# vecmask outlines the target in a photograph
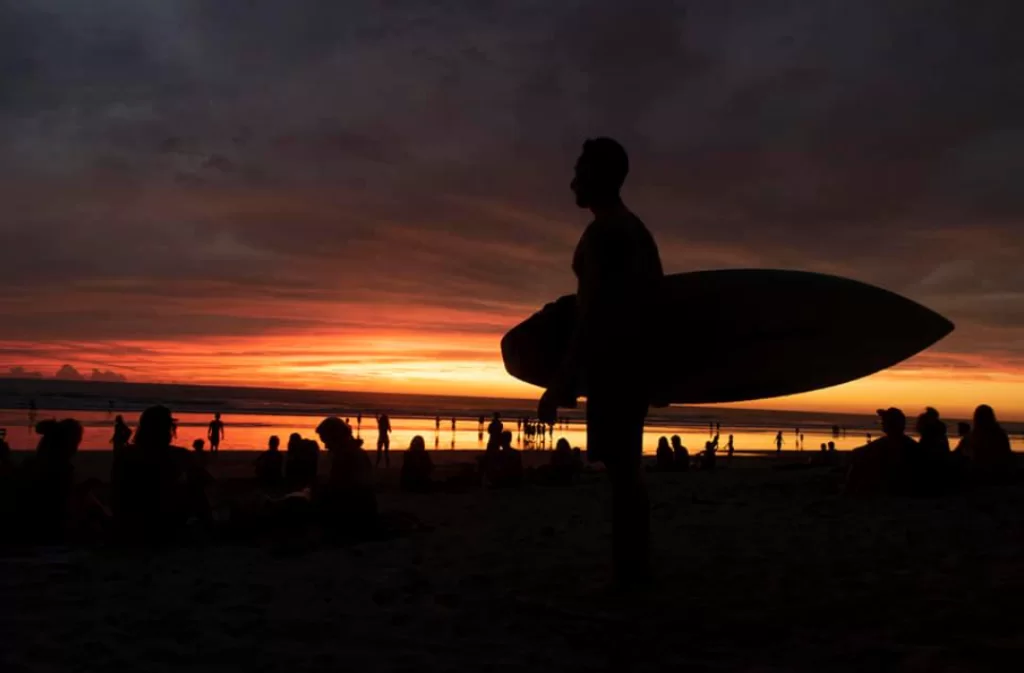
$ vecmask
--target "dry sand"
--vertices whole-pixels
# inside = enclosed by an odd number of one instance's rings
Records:
[[[200,546],[147,555],[109,550],[53,549],[9,554],[0,560],[0,668],[5,671],[304,671],[677,670],[700,671],[1021,671],[1024,638],[1024,494],[1018,486],[936,500],[845,499],[837,495],[841,475],[827,470],[780,471],[763,462],[737,460],[732,468],[712,474],[652,474],[649,478],[658,581],[649,593],[624,599],[607,595],[607,489],[601,474],[587,475],[576,487],[413,496],[395,492],[393,472],[382,476],[381,510],[413,513],[431,529],[384,541],[284,555],[262,547]],[[245,471],[250,456],[220,454],[216,471],[228,475]],[[102,471],[102,458],[88,458],[79,472]]]

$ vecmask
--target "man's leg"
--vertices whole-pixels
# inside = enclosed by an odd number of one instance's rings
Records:
[[[386,437],[384,441],[384,455],[385,463],[386,467],[389,467],[389,457],[390,439]]]
[[[623,453],[616,456],[606,463],[612,485],[613,547],[613,558],[615,582],[627,586],[650,578],[650,523],[649,500],[642,464],[643,417],[633,413],[631,418],[623,418]]]
[[[381,460],[383,443],[383,439],[378,437],[377,447],[376,464],[379,465]]]
[[[611,485],[612,527],[612,557],[615,584],[627,586],[642,582],[650,576],[650,527],[649,500],[642,467],[642,445],[646,404],[620,399],[588,400],[588,452],[593,460],[601,460],[605,464]]]

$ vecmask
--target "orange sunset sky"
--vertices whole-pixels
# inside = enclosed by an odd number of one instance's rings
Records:
[[[581,141],[591,135],[614,135],[628,148],[633,166],[623,195],[656,236],[666,271],[767,266],[834,273],[885,287],[935,309],[957,323],[957,332],[927,352],[890,371],[838,388],[748,406],[865,412],[892,404],[915,410],[929,403],[954,416],[986,401],[1009,419],[1024,419],[1024,100],[1014,82],[1014,24],[992,15],[965,16],[953,3],[938,3],[927,15],[903,11],[882,0],[832,3],[735,2],[682,4],[677,2],[562,4],[529,0],[504,8],[466,2],[461,8],[367,3],[76,3],[69,0],[41,9],[0,10],[15,39],[0,48],[11,67],[0,80],[0,311],[0,368],[10,376],[54,376],[63,365],[126,380],[522,397],[540,392],[505,375],[497,346],[502,333],[545,303],[575,289],[569,261],[588,214],[574,208],[568,184]]]

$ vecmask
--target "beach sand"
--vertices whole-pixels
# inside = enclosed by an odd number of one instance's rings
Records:
[[[318,670],[408,671],[595,670],[628,671],[955,671],[1020,670],[1024,647],[1024,494],[1018,486],[934,500],[879,498],[856,500],[839,497],[840,470],[773,470],[771,460],[737,459],[732,468],[713,473],[649,474],[657,583],[647,594],[618,598],[604,592],[608,573],[608,490],[602,474],[589,474],[575,487],[406,496],[394,489],[394,468],[381,476],[380,509],[415,514],[428,529],[383,541],[289,553],[258,547],[204,545],[151,554],[100,549],[47,549],[7,553],[0,561],[0,664],[5,671],[90,670],[295,671]],[[243,476],[253,455],[221,454],[212,470],[223,477]],[[110,454],[89,454],[78,473],[101,472]]]

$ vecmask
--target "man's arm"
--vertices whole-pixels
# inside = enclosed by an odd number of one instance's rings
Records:
[[[595,301],[600,297],[605,269],[598,253],[599,247],[595,245],[592,237],[585,234],[581,244],[580,254],[582,258],[577,270],[578,279],[573,330],[568,347],[552,383],[542,398],[538,411],[539,421],[548,424],[553,423],[559,407],[575,407],[577,386],[581,372],[583,355],[592,332]]]

